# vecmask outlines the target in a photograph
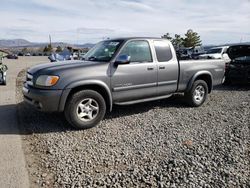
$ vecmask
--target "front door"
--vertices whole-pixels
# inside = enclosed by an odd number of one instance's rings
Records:
[[[157,95],[157,65],[153,60],[150,46],[148,41],[144,40],[133,40],[126,43],[122,49],[118,56],[121,55],[127,55],[131,57],[130,64],[124,64],[116,66],[114,65],[112,66],[111,75],[111,87],[112,89],[114,102],[123,102],[151,97]]]

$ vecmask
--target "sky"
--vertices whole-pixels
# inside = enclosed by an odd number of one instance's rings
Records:
[[[0,39],[26,39],[33,42],[47,42],[50,34],[53,42],[66,42],[78,44],[87,43],[94,43],[103,39],[108,38],[139,36],[160,37],[168,32],[173,36],[175,33],[183,35],[188,29],[192,29],[200,34],[203,44],[216,44],[246,42],[250,42],[250,0],[0,0],[0,14],[1,18],[0,31]]]

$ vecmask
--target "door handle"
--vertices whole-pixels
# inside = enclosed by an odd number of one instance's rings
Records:
[[[155,69],[152,67],[148,67],[147,70],[150,71]]]
[[[160,66],[159,69],[165,69],[165,66]]]

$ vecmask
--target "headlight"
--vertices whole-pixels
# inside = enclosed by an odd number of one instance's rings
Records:
[[[59,78],[58,76],[56,76],[42,75],[38,77],[36,81],[36,85],[41,86],[52,86],[56,84],[58,82]]]

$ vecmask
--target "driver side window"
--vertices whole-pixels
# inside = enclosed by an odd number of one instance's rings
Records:
[[[152,57],[150,47],[148,42],[146,41],[141,40],[139,41],[132,41],[128,42],[124,48],[122,50],[120,54],[121,55],[127,55],[131,57],[130,62],[138,63],[147,62],[152,62]]]

